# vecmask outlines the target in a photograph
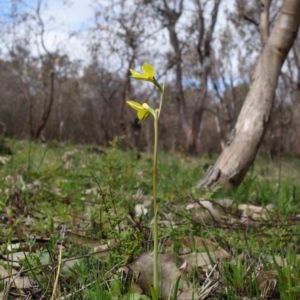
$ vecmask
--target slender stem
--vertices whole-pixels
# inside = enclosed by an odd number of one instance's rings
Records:
[[[166,77],[165,77],[162,88],[162,90],[160,90],[160,103],[158,111],[158,119],[159,119],[161,112],[163,101],[164,93],[165,85]]]
[[[161,85],[155,80],[154,80],[153,84],[154,82],[154,84],[159,90],[161,94],[163,93],[163,89]]]
[[[57,272],[54,285],[52,293],[51,300],[57,299],[56,295],[57,291],[57,288],[60,274],[62,261],[62,245],[60,245],[59,250],[59,258],[58,263]]]
[[[154,144],[153,167],[153,208],[154,212],[153,233],[154,246],[153,269],[153,299],[158,300],[159,293],[158,262],[158,224],[157,215],[158,211],[157,200],[157,168],[158,146],[158,124],[161,111],[162,107],[163,97],[164,94],[165,80],[162,87],[157,81],[155,84],[159,89],[160,93],[160,102],[159,109],[152,112],[154,119]]]
[[[153,165],[153,204],[154,212],[156,215],[157,211],[157,161],[158,143],[158,123],[157,112],[156,115],[154,119],[154,146]]]
[[[153,230],[154,248],[153,269],[153,284],[155,296],[155,299],[158,299],[159,290],[158,269],[158,232],[157,211],[158,213],[157,204],[157,163],[158,141],[158,114],[159,113],[155,112],[154,123],[154,145],[153,166],[153,205],[154,215]]]

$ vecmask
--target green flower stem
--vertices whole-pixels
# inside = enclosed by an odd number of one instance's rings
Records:
[[[155,86],[159,89],[161,95],[162,93],[163,95],[163,89],[161,85],[156,81],[156,80],[155,78],[153,82]]]
[[[157,211],[158,213],[157,204],[157,163],[158,141],[158,113],[156,110],[154,118],[154,145],[153,166],[153,205],[154,215],[153,230],[154,248],[153,269],[153,275],[154,299],[157,300],[158,298],[159,290],[158,269],[158,228]]]
[[[158,146],[158,127],[159,119],[161,111],[163,101],[165,81],[162,88],[159,84],[160,96],[160,102],[159,109],[154,111],[154,115],[152,111],[154,118],[154,144],[153,167],[153,208],[154,212],[153,233],[154,247],[153,270],[153,288],[154,292],[153,299],[158,300],[159,290],[158,266],[158,222],[157,215],[158,211],[157,200],[157,168]]]
[[[158,119],[159,119],[161,112],[163,102],[164,92],[165,86],[166,76],[164,80],[162,87],[159,83],[160,89],[159,87],[160,93],[160,102],[158,112],[158,117],[157,115]]]

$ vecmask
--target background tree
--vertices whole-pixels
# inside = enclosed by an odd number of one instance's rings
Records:
[[[282,6],[280,13],[270,36],[267,40],[262,51],[256,66],[252,79],[250,90],[240,113],[231,139],[226,146],[214,165],[209,168],[203,179],[199,182],[198,187],[219,183],[228,186],[236,186],[241,183],[249,168],[254,160],[262,140],[269,121],[279,75],[281,68],[288,53],[297,35],[300,23],[300,2],[295,0],[285,0]]]
[[[155,55],[154,49],[150,51],[149,43],[152,44],[156,41],[155,34],[160,28],[155,27],[155,21],[146,5],[141,1],[132,1],[116,0],[106,3],[99,1],[95,10],[95,25],[92,31],[94,38],[89,46],[94,60],[99,60],[103,63],[102,54],[104,50],[111,57],[115,57],[113,68],[119,73],[123,73],[124,77],[121,96],[117,105],[113,108],[118,110],[118,117],[115,119],[119,122],[116,132],[118,135],[125,134],[127,137],[127,143],[131,146],[137,146],[141,126],[137,121],[133,119],[131,112],[125,108],[125,103],[133,93],[131,82],[129,69],[134,69],[137,61],[140,65],[143,59],[146,60]],[[106,35],[106,39],[102,38]]]
[[[18,74],[18,81],[22,87],[22,91],[27,103],[27,119],[29,135],[33,138],[39,138],[49,119],[52,109],[55,97],[55,92],[56,64],[60,55],[59,50],[51,51],[47,48],[45,41],[45,24],[41,12],[46,2],[42,0],[37,0],[34,6],[18,1],[12,1],[11,6],[11,14],[9,15],[10,23],[6,23],[2,30],[2,44],[5,46],[15,72]],[[32,48],[36,50],[37,55],[32,55]]]
[[[190,153],[195,154],[197,151],[197,141],[203,113],[204,109],[205,100],[207,96],[207,87],[211,66],[211,47],[213,34],[217,18],[220,1],[218,0],[214,1],[214,5],[212,10],[210,24],[204,16],[208,14],[206,7],[207,2],[196,0],[189,3],[193,5],[191,10],[194,11],[190,17],[192,22],[188,23],[183,26],[183,30],[189,33],[184,41],[180,36],[179,21],[184,12],[184,0],[174,1],[164,1],[151,1],[151,5],[161,22],[163,27],[167,29],[169,36],[169,40],[173,53],[168,52],[168,68],[174,67],[175,77],[175,93],[181,126],[185,136],[185,149]],[[186,97],[184,91],[184,68],[190,68],[194,69],[194,65],[198,66],[196,73],[196,80],[200,82],[199,92],[197,95],[197,100],[192,109],[192,118],[188,111]],[[195,60],[194,52],[197,52],[200,66]],[[192,41],[191,37],[196,38],[196,46]],[[188,63],[185,62],[186,58],[190,59]]]
[[[144,84],[131,82],[128,76],[128,68],[138,69],[146,61],[151,62],[158,71],[157,78],[160,82],[167,72],[167,84],[160,129],[161,147],[167,151],[184,151],[199,155],[206,154],[219,154],[221,150],[227,148],[227,142],[234,134],[237,120],[250,86],[251,76],[265,39],[263,32],[272,31],[283,1],[264,1],[263,8],[260,1],[236,0],[233,5],[226,1],[182,0],[173,1],[153,0],[149,1],[139,0],[126,1],[121,0],[93,2],[94,19],[90,19],[74,35],[68,31],[63,39],[59,37],[64,28],[59,20],[50,16],[51,2],[44,0],[24,1],[10,0],[11,13],[0,20],[0,65],[0,91],[1,95],[0,116],[0,132],[5,136],[19,138],[43,136],[47,139],[68,140],[77,143],[94,143],[105,146],[109,145],[109,141],[120,135],[127,135],[123,147],[137,147],[141,150],[149,149],[152,144],[152,125],[147,123],[140,125],[135,122],[135,114],[123,106],[125,99],[133,99],[156,106],[156,98],[146,89]],[[299,120],[299,37],[289,54],[281,71],[264,139],[260,142],[259,153],[272,159],[281,154],[300,155]],[[73,39],[77,41],[76,47],[82,47],[85,54],[77,58],[69,46]],[[183,96],[180,109],[177,96],[181,92]],[[176,72],[180,67],[181,79],[176,81]],[[174,30],[179,44],[174,48],[174,34]],[[67,12],[70,5],[63,5]],[[264,22],[269,14],[269,22]],[[183,122],[183,110],[186,114]],[[53,38],[57,34],[59,38]]]

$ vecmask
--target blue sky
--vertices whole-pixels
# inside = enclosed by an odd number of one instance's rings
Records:
[[[10,11],[10,1],[6,0],[0,0],[0,15],[1,19],[3,19],[5,15],[9,13]]]

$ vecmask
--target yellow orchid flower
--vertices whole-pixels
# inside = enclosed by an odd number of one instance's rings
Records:
[[[131,77],[134,79],[139,80],[152,82],[160,91],[161,93],[163,90],[160,84],[156,81],[155,76],[155,68],[149,63],[145,62],[142,67],[143,72],[142,74],[132,69],[129,69],[132,75]]]
[[[147,103],[143,103],[142,106],[140,103],[133,101],[130,100],[126,101],[131,107],[137,111],[137,116],[140,122],[144,121],[151,113],[151,108]]]
[[[144,74],[139,73],[132,69],[130,69],[131,75],[132,73],[132,78],[139,80],[150,81],[150,82],[154,82],[155,78],[155,70],[153,66],[152,65],[148,63],[144,63],[142,67],[143,73]]]

